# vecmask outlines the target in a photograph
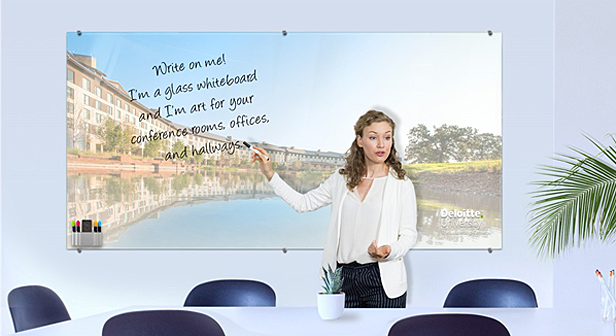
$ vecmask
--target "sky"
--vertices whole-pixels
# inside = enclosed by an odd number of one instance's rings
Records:
[[[285,36],[281,33],[95,33],[67,33],[67,50],[72,53],[93,56],[97,61],[97,68],[106,74],[108,79],[118,81],[125,89],[150,95],[137,101],[149,108],[161,108],[163,118],[168,104],[176,108],[184,107],[187,113],[170,116],[169,120],[187,127],[223,123],[225,129],[214,133],[239,139],[314,150],[346,152],[354,138],[353,126],[359,116],[371,109],[378,109],[388,114],[397,124],[395,137],[398,151],[403,153],[409,129],[421,123],[430,128],[444,124],[477,128],[479,132],[501,135],[502,97],[502,39],[500,33],[483,33],[290,33]],[[227,77],[257,77],[250,82],[199,90],[196,84]],[[230,127],[244,115],[248,118],[265,115],[268,123]],[[164,63],[174,66],[167,74],[157,74],[154,68]],[[205,111],[190,113],[190,107],[201,103]],[[219,60],[222,64],[205,66],[205,60]],[[172,85],[178,93],[170,96],[164,92]],[[190,62],[201,62],[201,66],[190,67]],[[158,97],[153,97],[157,88],[162,94]],[[231,104],[239,101],[245,104]]]

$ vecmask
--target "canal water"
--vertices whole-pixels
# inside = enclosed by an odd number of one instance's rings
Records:
[[[258,172],[207,171],[198,173],[166,177],[99,175],[68,175],[67,196],[67,214],[69,225],[72,220],[87,218],[99,221],[103,224],[104,248],[117,249],[277,249],[285,248],[316,249],[323,248],[330,211],[330,205],[310,213],[298,213],[270,191],[264,179]],[[416,188],[418,200],[418,240],[415,248],[428,249],[459,248],[502,248],[501,197]],[[282,177],[297,190],[305,192],[318,186],[329,174],[313,173],[288,173]],[[70,226],[67,226],[67,246],[70,247]]]

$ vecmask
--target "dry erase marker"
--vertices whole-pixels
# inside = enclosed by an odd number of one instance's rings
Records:
[[[77,232],[76,237],[77,235],[76,240],[76,245],[80,245],[80,221],[77,221],[76,224],[76,228]]]
[[[102,246],[103,244],[102,228],[102,224],[101,221],[98,221],[98,226],[99,242],[99,246]]]
[[[76,232],[76,222],[74,221],[72,221],[72,227],[71,242],[72,246],[75,246]]]
[[[98,245],[98,223],[99,222],[95,221],[93,223],[93,245],[96,246]]]
[[[616,298],[615,298],[613,293],[611,293],[607,286],[600,271],[597,269],[595,272],[601,285],[603,289],[606,293],[608,297],[608,301],[611,301],[611,304],[616,304]]]
[[[96,229],[97,234],[96,237],[97,237],[96,242],[98,246],[101,246],[102,244],[101,226],[101,221],[98,221]]]
[[[264,154],[257,150],[249,143],[245,141],[243,141],[243,144],[250,149],[259,156],[263,159],[267,161],[269,161],[269,157],[265,156]]]

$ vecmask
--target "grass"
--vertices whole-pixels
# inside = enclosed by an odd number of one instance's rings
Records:
[[[441,163],[419,164],[405,165],[404,168],[412,179],[416,179],[420,173],[427,172],[438,174],[465,172],[497,172],[502,170],[502,160],[488,160],[486,161],[465,162],[457,163]]]

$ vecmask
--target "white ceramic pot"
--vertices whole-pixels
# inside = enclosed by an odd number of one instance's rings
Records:
[[[335,294],[327,294],[319,293],[317,296],[317,305],[319,314],[322,319],[327,320],[337,319],[343,314],[345,302],[345,293]]]

